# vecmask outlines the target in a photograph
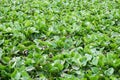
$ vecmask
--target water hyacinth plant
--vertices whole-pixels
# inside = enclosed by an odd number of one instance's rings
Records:
[[[120,0],[0,0],[0,80],[120,80]]]

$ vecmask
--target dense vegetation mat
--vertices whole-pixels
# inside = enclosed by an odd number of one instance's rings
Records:
[[[120,80],[120,0],[0,0],[0,80]]]

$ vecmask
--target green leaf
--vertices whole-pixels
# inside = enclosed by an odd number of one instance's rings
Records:
[[[60,72],[64,67],[63,63],[61,62],[63,61],[56,60],[54,64],[55,68],[56,66]]]
[[[25,26],[28,27],[32,25],[32,24],[31,20],[26,20],[25,22]]]
[[[26,71],[31,71],[35,69],[36,68],[32,66],[28,66],[27,68],[26,66]]]
[[[59,72],[59,71],[58,67],[53,67],[49,70],[51,73],[55,73]]]
[[[104,66],[105,62],[105,56],[102,54],[99,55],[99,59],[98,63],[100,66]]]
[[[19,80],[21,75],[21,74],[16,68],[12,74],[11,73],[11,78],[14,79]]]
[[[4,42],[4,39],[2,40],[0,40],[0,44],[1,46]]]
[[[7,67],[1,64],[0,65],[0,70],[3,70]]]
[[[92,72],[95,74],[99,73],[100,69],[97,67],[91,67]]]
[[[2,50],[0,47],[0,61],[2,56],[3,55]]]
[[[90,78],[90,80],[98,80],[99,78],[99,76],[98,75],[94,75],[94,74],[88,78]]]
[[[104,74],[108,76],[111,76],[114,72],[114,68],[109,68],[108,70],[104,71]]]
[[[92,56],[88,54],[85,54],[86,58],[87,56],[87,61],[90,61],[92,58]]]
[[[86,57],[82,57],[80,61],[81,61],[82,65],[85,66],[87,65],[87,58]]]
[[[93,57],[92,62],[92,64],[97,66],[98,65],[98,61],[99,57]]]

